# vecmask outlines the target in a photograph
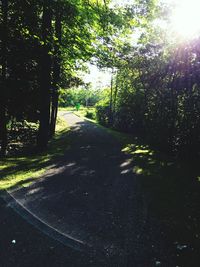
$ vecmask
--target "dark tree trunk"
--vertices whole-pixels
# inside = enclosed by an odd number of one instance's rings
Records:
[[[40,62],[40,98],[40,107],[39,128],[37,144],[40,151],[46,149],[48,142],[50,130],[50,101],[51,79],[51,57],[50,53],[51,49],[51,41],[52,35],[51,37],[52,25],[52,10],[50,5],[50,1],[44,1],[43,7],[42,28],[42,39],[44,43],[41,49]]]
[[[2,26],[2,47],[1,51],[2,55],[2,66],[1,81],[2,85],[0,91],[0,137],[1,145],[0,156],[5,156],[7,147],[7,131],[6,120],[7,122],[6,115],[6,83],[7,55],[7,33],[8,29],[7,25],[8,21],[8,1],[6,0],[2,0],[2,13],[3,17]]]
[[[109,113],[109,125],[112,126],[113,120],[113,76],[114,72],[112,68],[111,80],[110,91],[110,98]]]
[[[118,90],[119,89],[118,86],[118,74],[116,77],[116,81],[114,94],[113,99],[113,111],[114,115],[116,111],[116,104],[117,100]]]
[[[61,56],[61,52],[60,50],[62,29],[61,20],[61,13],[58,7],[55,12],[55,34],[57,39],[54,49],[55,49],[54,53],[55,53],[53,65],[53,79],[52,98],[51,110],[50,129],[50,137],[52,137],[55,133],[55,129],[57,116],[58,106],[58,98],[59,94],[58,92],[60,77],[60,72]]]

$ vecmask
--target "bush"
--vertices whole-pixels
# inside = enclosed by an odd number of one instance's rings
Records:
[[[109,117],[110,109],[108,105],[103,105],[100,104],[96,105],[96,115],[97,121],[101,124],[105,126],[108,126],[109,124]]]
[[[87,117],[87,118],[95,120],[96,118],[96,116],[95,111],[88,111],[87,109],[85,117]]]

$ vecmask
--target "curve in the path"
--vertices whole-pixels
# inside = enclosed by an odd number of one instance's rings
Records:
[[[107,266],[156,266],[156,262],[163,262],[162,266],[173,266],[169,264],[170,258],[160,234],[158,225],[147,217],[147,211],[143,195],[141,191],[137,176],[132,173],[132,167],[131,157],[121,152],[122,146],[113,136],[103,129],[92,123],[85,121],[77,116],[70,112],[63,112],[62,115],[67,121],[71,129],[68,135],[70,146],[61,162],[57,164],[41,178],[26,188],[17,189],[10,191],[8,200],[11,204],[20,213],[39,228],[61,241],[77,249],[84,250],[90,253],[93,253],[95,257],[104,258]],[[117,261],[117,265],[113,265],[108,261],[113,261]]]

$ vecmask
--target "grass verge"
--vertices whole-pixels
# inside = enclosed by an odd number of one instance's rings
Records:
[[[57,121],[56,132],[55,136],[49,143],[47,151],[43,153],[37,154],[39,153],[30,153],[26,155],[18,157],[8,157],[0,161],[0,191],[13,188],[17,186],[24,186],[30,183],[35,179],[39,177],[58,159],[64,154],[66,150],[69,146],[68,139],[65,137],[68,133],[68,128],[66,123],[64,119],[59,116]]]
[[[96,120],[95,107],[87,107],[81,106],[79,110],[77,112],[76,108],[72,106],[73,107],[65,107],[67,108],[61,107],[60,106],[59,111],[71,111],[76,115],[80,117],[82,117],[93,122],[96,122]]]

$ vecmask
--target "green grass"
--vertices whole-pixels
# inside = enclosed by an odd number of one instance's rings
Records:
[[[58,118],[56,129],[56,133],[55,137],[51,140],[45,153],[36,154],[32,154],[24,156],[16,157],[8,157],[5,159],[0,161],[0,190],[10,189],[17,186],[25,186],[33,181],[37,178],[41,176],[54,162],[62,156],[69,147],[68,139],[65,137],[68,133],[68,128],[66,123],[64,119],[58,116]]]
[[[88,111],[90,113],[95,113],[95,108],[93,107],[81,107],[77,112],[75,109],[74,114],[75,114],[81,117],[83,117],[87,119],[88,119],[87,116]]]
[[[96,122],[95,107],[87,107],[81,106],[79,110],[77,111],[75,107],[71,106],[73,107],[61,107],[60,106],[59,111],[71,111],[76,115],[80,117],[82,117],[86,119],[87,120],[94,122]],[[94,119],[92,119],[87,117],[88,115],[86,114],[90,113],[94,114],[93,117],[94,115]]]
[[[72,106],[68,107],[59,107],[58,110],[61,111],[72,111],[76,109]]]

